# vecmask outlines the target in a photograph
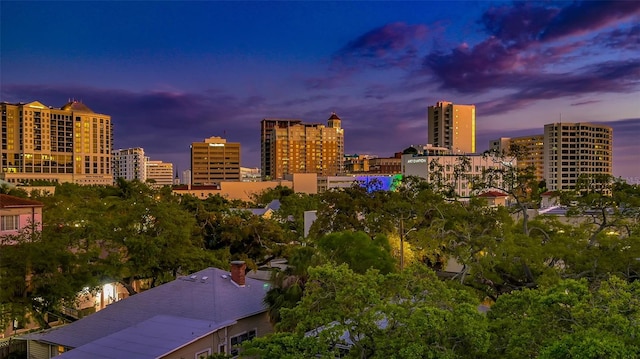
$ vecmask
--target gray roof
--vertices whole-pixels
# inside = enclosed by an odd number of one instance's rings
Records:
[[[239,287],[231,281],[229,272],[214,268],[209,268],[148,290],[114,303],[99,311],[73,323],[43,332],[25,335],[23,338],[76,348],[134,326],[160,315],[199,320],[215,326],[225,322],[229,322],[267,311],[262,299],[269,288],[265,282],[247,277],[245,287]]]
[[[159,315],[130,327],[76,348],[61,355],[60,358],[69,359],[81,359],[88,358],[101,359],[116,358],[139,359],[154,359],[171,352],[187,343],[194,341],[234,322],[228,322],[217,324],[209,321],[162,315]]]

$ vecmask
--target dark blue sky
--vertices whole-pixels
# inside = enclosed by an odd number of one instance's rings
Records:
[[[614,126],[614,175],[640,180],[640,49],[640,2],[491,2],[487,1],[357,2],[36,2],[0,1],[0,100],[11,102],[39,101],[59,108],[71,97],[80,100],[95,111],[113,116],[116,148],[143,146],[152,159],[173,162],[181,170],[188,168],[190,143],[215,135],[242,144],[243,166],[259,166],[259,122],[264,117],[300,118],[308,122],[325,122],[333,110],[344,120],[346,152],[388,156],[410,145],[426,143],[426,107],[441,100],[477,105],[477,149],[484,150],[491,138],[540,133],[545,122],[605,122]]]

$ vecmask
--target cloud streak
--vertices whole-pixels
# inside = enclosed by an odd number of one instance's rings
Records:
[[[409,68],[414,64],[420,45],[427,37],[429,30],[426,25],[412,25],[401,22],[394,22],[374,29],[362,35],[350,42],[334,54],[332,64],[333,68],[340,69],[363,65],[378,68]]]

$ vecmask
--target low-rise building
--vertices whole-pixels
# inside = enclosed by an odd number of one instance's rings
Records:
[[[273,332],[263,299],[270,286],[267,282],[245,277],[246,264],[240,261],[231,263],[231,272],[214,268],[209,268],[178,279],[116,302],[97,312],[70,324],[39,333],[27,334],[21,338],[28,341],[28,358],[45,359],[59,355],[61,359],[108,358],[118,359],[122,358],[153,359],[205,358],[214,354],[238,355],[239,345],[244,341]]]
[[[16,235],[24,231],[32,231],[40,232],[42,229],[42,211],[44,204],[40,202],[4,194],[0,194],[0,244],[10,244],[11,241],[4,243],[4,240]]]

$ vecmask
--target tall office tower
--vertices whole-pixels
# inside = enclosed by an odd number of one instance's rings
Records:
[[[180,181],[180,185],[181,184],[191,185],[191,170],[189,169],[185,170],[183,170],[182,173]]]
[[[82,103],[73,100],[60,108],[48,107],[37,101],[28,103],[11,104],[4,102],[0,104],[1,114],[1,139],[0,152],[1,164],[0,179],[13,183],[18,183],[39,180],[96,185],[113,184],[111,151],[113,146],[112,126],[110,116],[96,113]]]
[[[516,155],[518,167],[522,169],[531,167],[537,182],[544,180],[544,135],[540,134],[538,135],[524,136],[520,137],[508,138],[503,137],[499,139],[490,141],[489,148],[507,156]]]
[[[475,137],[475,124],[476,118],[475,105],[457,105],[450,102],[439,101],[435,106],[428,106],[428,143],[438,147],[445,147],[450,149],[454,154],[475,153],[476,148]]]
[[[152,185],[157,187],[161,187],[167,185],[171,186],[174,182],[173,164],[160,161],[150,160],[147,156],[146,163],[146,178],[148,182]]]
[[[263,179],[282,179],[286,174],[301,173],[315,173],[326,176],[332,176],[344,173],[344,131],[341,127],[341,119],[333,112],[325,124],[306,124],[298,120],[262,119],[261,124],[262,128],[261,135],[261,170]]]
[[[578,178],[582,175],[612,175],[613,137],[613,131],[611,127],[604,125],[599,125],[588,123],[552,123],[544,125],[544,171],[547,188],[551,190],[567,190],[574,189]]]
[[[240,143],[227,143],[226,140],[220,137],[210,137],[201,142],[192,143],[191,148],[191,185],[205,185],[216,184],[222,181],[240,181],[241,177],[240,172]]]
[[[136,180],[145,183],[147,178],[146,173],[146,166],[147,158],[145,155],[144,149],[137,147],[138,148],[119,149],[113,151],[113,173],[114,181],[120,178],[130,181]]]

